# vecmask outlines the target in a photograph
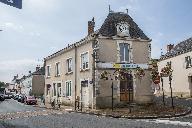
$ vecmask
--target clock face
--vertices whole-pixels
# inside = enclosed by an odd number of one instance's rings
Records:
[[[122,32],[126,32],[128,29],[128,25],[124,24],[120,24],[119,27],[119,31]]]
[[[129,25],[126,23],[124,22],[120,22],[122,23],[118,23],[117,26],[117,35],[122,36],[130,36],[129,33]]]

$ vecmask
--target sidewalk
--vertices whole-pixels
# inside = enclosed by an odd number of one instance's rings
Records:
[[[74,110],[76,109],[72,106],[67,106],[61,105],[60,108],[56,105],[55,110],[66,111],[71,112],[75,112],[84,114],[88,114],[93,115],[111,117],[115,118],[119,118],[138,119],[149,119],[166,118],[170,118],[175,117],[184,116],[191,113],[191,108],[189,107],[177,106],[176,105],[174,109],[167,104],[168,105],[163,106],[160,99],[159,99],[160,97],[159,96],[157,100],[156,98],[156,103],[148,105],[135,105],[131,107],[115,108],[114,108],[112,112],[111,108],[105,109],[87,109],[83,108],[81,112],[81,110]],[[39,105],[36,106],[48,109],[54,109],[50,106],[52,105],[47,103],[45,106],[43,103],[39,102]]]
[[[36,107],[44,108],[49,109],[63,110],[68,111],[74,111],[74,107],[70,106],[67,106],[61,105],[59,109],[59,107],[57,104],[54,109],[51,105],[52,104],[47,103],[44,105],[39,98],[38,100],[37,98],[37,103]]]

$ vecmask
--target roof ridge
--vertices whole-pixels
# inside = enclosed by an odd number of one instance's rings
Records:
[[[76,42],[71,44],[67,44],[69,45],[63,48],[64,49],[59,50],[52,54],[44,58],[44,60],[50,59],[55,55],[61,54],[67,50],[69,50],[75,47],[75,45],[80,43],[80,45],[82,41],[84,41],[89,38],[94,36],[94,35],[98,33],[99,30],[97,30],[92,33],[93,34],[88,35]]]

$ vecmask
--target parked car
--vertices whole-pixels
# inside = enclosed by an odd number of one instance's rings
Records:
[[[25,95],[20,94],[18,98],[18,102],[24,103],[25,99]]]
[[[0,101],[4,101],[5,99],[5,88],[0,88]]]
[[[25,104],[32,105],[30,104],[35,105],[37,104],[37,101],[35,97],[33,96],[26,96],[25,99]]]
[[[5,99],[11,99],[13,97],[12,93],[8,92],[6,92],[5,95]]]
[[[19,94],[15,94],[17,95],[14,95],[13,99],[16,100],[18,100],[19,96]]]

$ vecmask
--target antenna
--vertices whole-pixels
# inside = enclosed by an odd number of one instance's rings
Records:
[[[128,9],[126,9],[127,13],[128,15]]]
[[[109,14],[111,12],[111,8],[109,4]]]

